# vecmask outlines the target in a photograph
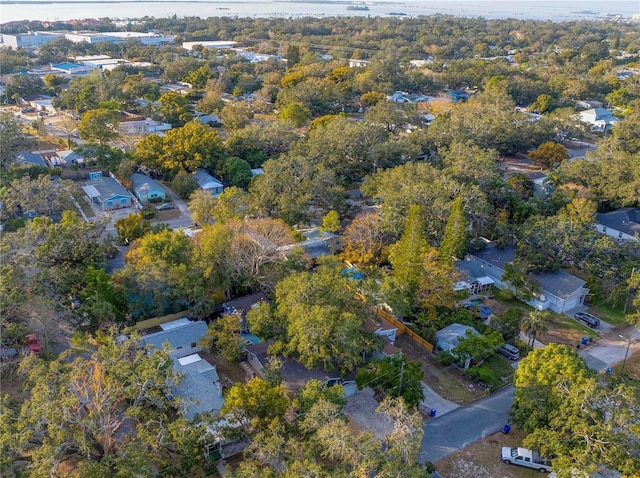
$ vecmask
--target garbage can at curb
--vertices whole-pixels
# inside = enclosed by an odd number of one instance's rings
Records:
[[[582,337],[581,341],[582,345],[586,345],[588,341],[589,340],[585,337]]]
[[[505,424],[505,425],[502,430],[503,434],[507,434],[509,433],[511,428],[509,424]]]
[[[430,411],[430,417],[435,417],[436,415],[436,409],[434,408],[433,407]]]

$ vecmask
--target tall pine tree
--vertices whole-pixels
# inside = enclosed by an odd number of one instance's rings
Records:
[[[386,284],[387,294],[396,311],[403,315],[411,315],[415,310],[418,304],[418,294],[425,272],[424,265],[425,255],[428,245],[424,235],[425,227],[422,208],[418,205],[412,205],[409,209],[403,235],[400,240],[390,247],[389,260],[393,268],[393,275]]]
[[[458,196],[453,202],[439,249],[441,261],[451,261],[451,258],[461,258],[464,256],[467,233],[468,222],[465,216],[464,207],[461,196]]]

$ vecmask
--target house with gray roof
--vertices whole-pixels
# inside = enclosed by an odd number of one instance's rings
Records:
[[[224,187],[222,183],[212,176],[206,171],[203,169],[199,168],[194,172],[194,176],[199,185],[200,189],[204,190],[211,194],[214,198],[218,196],[223,192]]]
[[[640,241],[640,208],[624,208],[606,213],[600,213],[596,215],[597,224],[596,228],[600,233],[605,234],[620,241]]]
[[[531,278],[541,284],[542,292],[526,302],[540,311],[548,309],[562,313],[583,305],[588,292],[585,281],[566,272],[561,271],[531,274]],[[457,268],[466,278],[466,282],[471,284],[474,280],[487,282],[487,278],[491,280],[496,287],[502,289],[507,289],[510,285],[502,280],[505,265],[515,260],[515,247],[510,247],[501,250],[492,243],[482,251],[471,254],[463,261],[457,262]]]
[[[92,203],[98,204],[102,210],[113,210],[132,206],[133,199],[128,190],[118,182],[115,178],[100,175],[87,181],[82,188]]]
[[[166,193],[163,187],[154,180],[147,176],[139,173],[134,173],[130,177],[134,194],[141,203],[144,204],[155,199],[166,200]]]
[[[440,351],[451,353],[451,351],[460,345],[461,339],[465,339],[471,334],[477,336],[481,335],[475,328],[462,324],[454,323],[436,332],[436,349]]]
[[[174,369],[182,375],[182,379],[180,383],[174,386],[172,391],[175,397],[180,397],[183,401],[183,412],[186,418],[193,422],[198,415],[208,413],[214,416],[218,415],[224,403],[224,399],[216,368],[197,354],[192,354],[180,358],[174,357]]]
[[[588,110],[582,111],[579,114],[580,118],[582,121],[591,125],[591,131],[596,132],[603,132],[611,127],[619,121],[619,119],[613,115],[612,111],[602,108],[593,108]]]
[[[48,166],[44,159],[38,154],[33,153],[25,151],[19,151],[16,156],[16,165],[21,167],[25,167],[40,166],[48,167]]]
[[[144,345],[151,345],[159,349],[161,349],[165,343],[169,343],[169,353],[174,357],[179,358],[196,353],[200,352],[202,348],[199,342],[207,331],[207,324],[202,321],[193,321],[185,317],[174,321],[165,323],[160,325],[161,330],[156,332],[147,334],[142,336],[142,341]]]

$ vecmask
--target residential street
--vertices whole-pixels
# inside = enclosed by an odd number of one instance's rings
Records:
[[[514,386],[508,386],[491,395],[470,405],[458,408],[442,416],[431,420],[425,423],[424,428],[425,433],[422,444],[422,450],[418,458],[419,462],[424,463],[428,461],[436,462],[454,452],[463,448],[477,440],[499,431],[508,422],[508,415],[514,395]]]

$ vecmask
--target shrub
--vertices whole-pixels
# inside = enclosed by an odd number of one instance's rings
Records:
[[[510,289],[498,289],[496,293],[496,298],[501,301],[506,302],[512,301],[515,297],[513,293]]]
[[[474,367],[467,371],[468,376],[473,379],[485,384],[489,385],[493,385],[497,380],[495,375],[492,369],[485,365]]]

